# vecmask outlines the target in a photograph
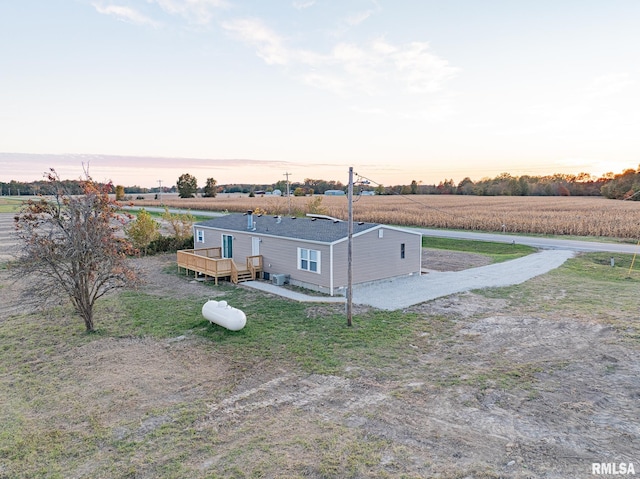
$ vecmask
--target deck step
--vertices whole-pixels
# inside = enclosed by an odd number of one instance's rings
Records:
[[[237,274],[237,282],[239,283],[247,281],[250,281],[254,279],[253,274],[248,270],[239,270]]]

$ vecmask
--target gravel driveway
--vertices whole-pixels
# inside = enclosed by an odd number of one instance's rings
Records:
[[[366,305],[385,310],[394,310],[406,308],[417,304],[453,294],[471,290],[495,287],[502,287],[522,283],[532,278],[546,273],[560,266],[568,259],[574,256],[575,252],[568,250],[543,250],[537,253],[510,261],[472,268],[461,271],[431,272],[418,276],[407,276],[354,286],[353,299],[354,304]],[[345,302],[345,297],[309,296],[299,292],[295,292],[263,281],[249,281],[242,285],[303,302]]]
[[[431,272],[425,275],[418,276],[402,277],[388,281],[383,281],[362,285],[354,285],[353,300],[355,304],[369,305],[383,310],[395,310],[404,308],[440,297],[471,290],[494,287],[502,287],[522,283],[534,277],[545,273],[560,266],[568,259],[574,256],[574,252],[569,250],[543,250],[543,251],[513,260],[465,270],[457,272]]]

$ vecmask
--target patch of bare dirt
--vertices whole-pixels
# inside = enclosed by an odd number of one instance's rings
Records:
[[[475,306],[449,316],[456,325],[451,336],[442,338],[428,327],[406,347],[413,350],[414,361],[393,366],[395,377],[381,379],[375,370],[347,370],[343,376],[303,375],[289,369],[280,369],[267,374],[263,370],[251,372],[224,400],[210,405],[209,414],[200,420],[197,427],[233,435],[239,430],[262,430],[270,420],[284,417],[292,430],[305,430],[310,435],[316,422],[336,424],[370,438],[382,439],[392,444],[379,471],[389,474],[400,471],[420,477],[477,477],[542,478],[591,477],[591,462],[637,462],[637,441],[640,432],[635,420],[640,408],[635,400],[640,394],[640,382],[634,375],[640,365],[636,353],[618,344],[612,329],[598,324],[580,323],[572,319],[549,319],[495,314],[504,305],[491,301],[483,305],[480,297],[466,296]]]
[[[192,272],[187,275],[184,269],[181,272],[182,277],[172,274],[177,272],[176,253],[167,253],[138,258],[134,258],[130,260],[139,273],[142,280],[141,290],[148,294],[164,297],[178,298],[190,296],[200,296],[211,298],[217,296],[216,290],[212,288],[203,288],[202,282],[195,279]]]
[[[471,292],[465,292],[459,294],[443,297],[416,305],[406,309],[407,312],[414,312],[432,315],[442,315],[457,318],[468,319],[475,316],[488,313],[493,313],[506,310],[508,306],[508,301],[504,299],[489,299]]]
[[[423,272],[434,271],[460,271],[466,269],[488,265],[492,262],[490,258],[484,255],[473,253],[450,251],[435,249],[423,248],[422,253],[422,266]]]
[[[92,405],[103,426],[113,427],[123,422],[128,423],[140,420],[140,427],[144,429],[143,418],[150,412],[185,402],[195,401],[221,385],[230,375],[229,362],[211,348],[211,344],[200,338],[182,336],[161,341],[144,338],[108,338],[98,341],[93,341],[81,347],[68,351],[63,360],[69,371],[83,371],[77,381],[70,382],[60,391],[61,395],[69,396],[82,403]],[[133,432],[120,430],[118,434],[124,435]]]

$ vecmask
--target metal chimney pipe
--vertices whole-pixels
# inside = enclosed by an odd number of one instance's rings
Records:
[[[247,212],[247,216],[248,220],[247,227],[248,230],[252,230],[254,226],[253,221],[253,212],[252,210],[248,210]]]

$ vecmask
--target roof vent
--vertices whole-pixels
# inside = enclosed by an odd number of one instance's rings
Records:
[[[322,219],[336,221],[342,221],[337,218],[327,215],[317,214],[311,213],[307,213],[306,216],[309,217],[317,219]]]
[[[247,219],[248,217],[247,224],[247,229],[249,230],[253,230],[255,229],[254,225],[253,216],[253,212],[252,210],[248,210],[247,213]]]
[[[276,223],[279,224],[280,224],[282,220],[281,216],[277,215],[279,216],[274,217],[276,218]]]

